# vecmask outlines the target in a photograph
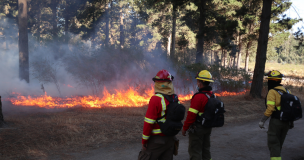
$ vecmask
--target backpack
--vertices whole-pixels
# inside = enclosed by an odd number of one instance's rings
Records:
[[[159,124],[161,132],[167,136],[174,136],[176,135],[182,130],[183,124],[181,121],[184,119],[185,113],[185,107],[181,104],[179,103],[177,95],[174,94],[172,95],[171,96],[162,94],[164,98],[168,100],[169,101],[169,105],[165,108],[167,108],[167,113],[163,116],[157,119],[157,123]],[[164,122],[163,122],[159,120],[163,118],[166,117],[166,121]]]
[[[203,126],[208,127],[222,127],[224,124],[224,113],[226,112],[224,108],[224,103],[218,99],[217,99],[215,95],[213,93],[210,97],[207,93],[203,92],[199,92],[195,94],[205,94],[208,99],[208,101],[205,106],[205,110],[203,114],[199,115],[199,113],[196,118],[196,123],[202,124]]]
[[[281,96],[281,108],[279,111],[275,106],[276,111],[274,113],[273,117],[281,120],[282,121],[295,121],[301,118],[302,118],[302,110],[301,103],[298,97],[294,95],[290,94],[291,93],[287,90],[286,92],[282,90],[277,89],[273,89],[276,90]]]

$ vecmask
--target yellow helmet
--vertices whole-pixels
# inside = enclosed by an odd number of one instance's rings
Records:
[[[195,78],[199,80],[211,82],[215,82],[212,80],[212,76],[210,72],[206,70],[203,70],[201,71],[197,74]]]
[[[282,76],[283,77],[285,76],[279,72],[280,71],[274,70],[272,71],[268,71],[270,72],[266,75],[268,76],[267,79],[272,80],[282,80]]]

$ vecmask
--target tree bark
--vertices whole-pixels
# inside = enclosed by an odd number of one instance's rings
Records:
[[[239,36],[239,49],[237,61],[237,69],[240,69],[241,57],[241,53],[242,45],[241,40],[242,36]]]
[[[2,111],[2,107],[1,96],[0,97],[0,129],[5,123]]]
[[[64,27],[66,28],[64,28],[65,34],[65,43],[68,43],[69,39],[68,33],[69,31],[69,18],[68,13],[69,12],[65,11],[65,23]]]
[[[204,50],[204,30],[206,18],[206,0],[201,0],[200,3],[199,9],[200,13],[199,22],[199,30],[197,34],[197,47],[196,45],[197,49],[196,56],[196,62],[194,63],[201,63]]]
[[[120,11],[120,49],[123,49],[124,45],[124,27],[123,26],[124,24],[123,11],[121,6]]]
[[[246,48],[246,54],[245,67],[245,71],[248,72],[248,68],[249,58],[249,50],[250,44],[249,43],[251,42],[248,42]]]
[[[18,0],[18,15],[19,33],[19,77],[21,80],[25,80],[28,84],[29,82],[29,62],[28,43],[27,22],[28,18],[27,17],[27,0]]]
[[[258,43],[256,60],[253,78],[250,94],[253,97],[261,97],[261,94],[263,86],[263,82],[266,59],[268,41],[269,29],[271,14],[271,12],[272,0],[263,0],[263,6],[261,18],[261,22],[260,26]]]
[[[52,0],[51,3],[50,7],[52,11],[52,22],[53,30],[52,28],[53,39],[57,39],[58,33],[57,34],[58,29],[57,24],[57,4],[58,4],[57,0]]]
[[[171,51],[170,53],[171,49],[170,47],[171,43],[172,38],[171,40],[172,33],[171,33],[168,38],[167,47],[167,56],[170,57]]]
[[[109,44],[109,35],[110,21],[109,14],[110,16],[109,11],[109,5],[107,1],[105,4],[105,12],[106,24],[105,28],[106,26],[105,31],[105,46],[108,46]]]
[[[175,45],[176,29],[176,25],[177,11],[177,7],[173,2],[173,13],[172,28],[171,44],[170,59],[173,60],[174,60],[175,56]]]

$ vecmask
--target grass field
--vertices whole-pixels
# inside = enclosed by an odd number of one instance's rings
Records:
[[[275,63],[266,63],[265,70],[265,72],[272,70],[278,70],[282,73],[287,76],[292,76],[297,77],[304,78],[304,65],[287,64]],[[248,67],[249,69],[249,71],[253,71],[255,63],[249,63]],[[243,63],[242,62],[241,67],[244,68],[245,64]]]

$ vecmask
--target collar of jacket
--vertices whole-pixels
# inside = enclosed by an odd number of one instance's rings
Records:
[[[199,92],[206,91],[211,91],[212,89],[212,87],[210,86],[206,86],[208,87],[201,88],[200,87]]]

